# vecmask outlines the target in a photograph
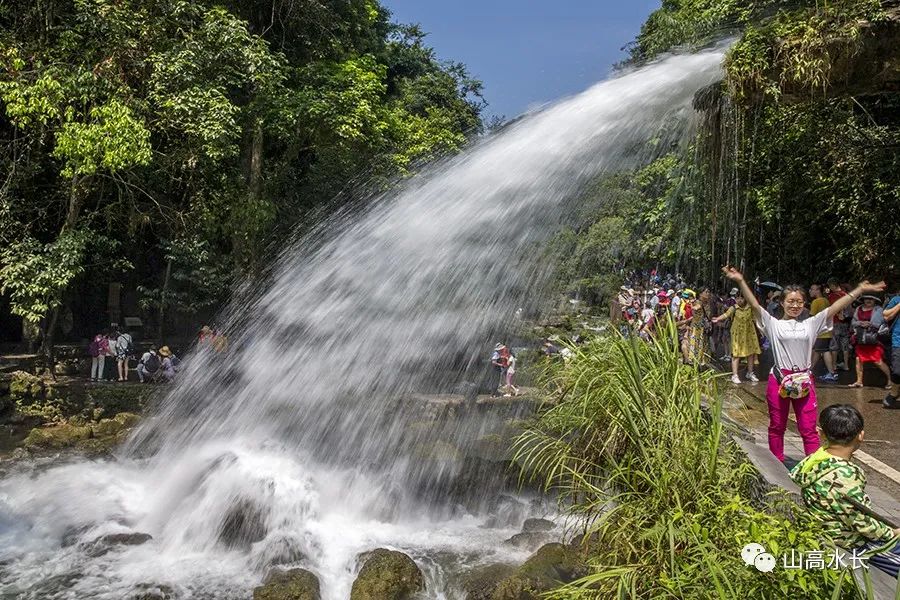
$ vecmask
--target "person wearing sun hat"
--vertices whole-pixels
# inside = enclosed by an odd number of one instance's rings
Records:
[[[490,360],[493,373],[493,381],[491,395],[493,397],[498,397],[501,395],[500,388],[505,384],[504,377],[507,360],[504,356],[504,351],[506,347],[502,342],[498,342],[495,346]]]
[[[179,363],[180,362],[168,346],[162,346],[157,353],[162,357],[161,375],[166,381],[170,382],[174,380]]]
[[[863,388],[864,363],[874,363],[877,368],[883,372],[888,380],[887,390],[891,389],[889,369],[884,361],[884,350],[881,344],[877,339],[877,331],[884,322],[883,310],[880,305],[882,301],[879,297],[871,294],[860,295],[861,305],[855,309],[851,323],[852,339],[855,345],[857,380],[848,387]]]

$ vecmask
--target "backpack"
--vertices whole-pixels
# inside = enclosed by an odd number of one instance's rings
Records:
[[[121,334],[117,339],[117,349],[119,346],[120,342],[124,340],[125,344],[124,352],[123,353],[127,356],[134,356],[134,345],[133,340],[130,335],[125,334]]]
[[[158,355],[151,353],[150,355],[144,363],[144,366],[147,371],[151,373],[158,371],[161,365]]]

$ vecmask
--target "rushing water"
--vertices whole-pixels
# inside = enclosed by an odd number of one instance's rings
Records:
[[[232,343],[226,354],[197,351],[157,414],[146,422],[114,461],[23,466],[0,481],[0,581],[3,597],[120,599],[162,586],[171,595],[187,598],[246,598],[271,564],[299,564],[319,574],[325,598],[347,598],[359,552],[381,546],[404,549],[426,570],[431,598],[453,597],[449,580],[462,564],[523,559],[522,552],[501,546],[529,511],[498,518],[498,497],[487,472],[475,480],[456,450],[501,427],[502,416],[469,409],[438,418],[410,397],[419,392],[445,392],[483,371],[493,340],[542,281],[548,267],[535,259],[535,243],[552,232],[563,205],[593,175],[635,164],[647,139],[684,131],[693,118],[693,93],[720,78],[721,48],[692,55],[674,56],[603,83],[520,121],[454,159],[438,164],[397,191],[350,213],[336,216],[275,258],[270,284],[242,294],[224,318]],[[137,532],[153,536],[147,543],[100,549],[91,541],[108,534]]]

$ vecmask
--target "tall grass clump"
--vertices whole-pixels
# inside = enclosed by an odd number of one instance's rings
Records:
[[[651,342],[611,334],[572,349],[573,355],[563,363],[555,363],[543,379],[551,401],[515,442],[515,455],[524,477],[537,480],[556,495],[575,526],[574,537],[586,551],[592,574],[547,594],[553,599],[592,598],[734,598],[856,598],[857,591],[849,572],[817,570],[786,570],[780,561],[783,551],[829,550],[802,509],[786,499],[768,495],[764,505],[754,505],[750,492],[758,476],[723,430],[721,395],[716,390],[717,376],[682,364],[674,331],[667,331]],[[744,564],[739,553],[748,542],[760,543],[779,560],[775,571],[767,574]]]

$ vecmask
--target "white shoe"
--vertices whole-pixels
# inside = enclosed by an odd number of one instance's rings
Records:
[[[506,393],[508,394],[504,394],[503,397],[512,397],[512,394]]]
[[[737,385],[741,384],[742,382],[738,375],[733,375],[731,378],[731,382]]]
[[[753,372],[749,372],[747,375],[747,379],[751,382],[758,383],[759,381],[758,377]]]

